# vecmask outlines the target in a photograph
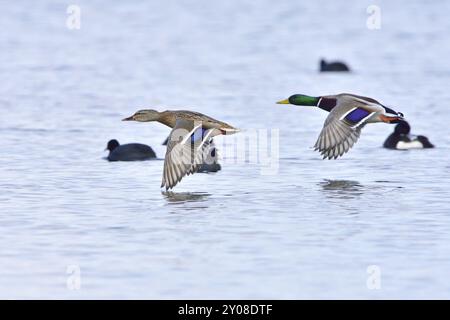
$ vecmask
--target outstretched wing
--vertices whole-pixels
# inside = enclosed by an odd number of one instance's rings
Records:
[[[375,110],[369,110],[361,105],[353,103],[352,105],[344,104],[340,104],[331,111],[326,120],[323,128],[314,147],[317,150],[322,154],[323,158],[334,159],[349,151],[359,138],[361,130],[367,122],[376,112]]]
[[[178,119],[175,126],[171,132],[168,140],[161,186],[167,190],[174,187],[184,176],[194,173],[198,170],[203,161],[204,154],[209,144],[211,134],[213,130],[206,130],[202,128],[202,124],[197,122]]]

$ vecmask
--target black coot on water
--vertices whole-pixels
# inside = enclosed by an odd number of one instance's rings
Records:
[[[131,143],[122,145],[121,146],[117,140],[113,139],[108,142],[106,150],[109,150],[110,152],[107,158],[108,161],[139,161],[152,159],[156,158],[156,155],[152,148],[146,145],[137,143]]]
[[[339,61],[327,62],[323,59],[321,59],[320,62],[320,72],[349,72],[350,70],[350,68],[344,63]]]

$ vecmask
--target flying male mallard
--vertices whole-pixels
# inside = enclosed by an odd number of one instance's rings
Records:
[[[314,146],[314,148],[320,152],[323,158],[335,159],[347,152],[355,144],[359,137],[361,130],[366,124],[379,122],[392,123],[397,123],[403,119],[403,114],[395,111],[383,105],[374,99],[367,97],[345,93],[340,94],[315,97],[299,94],[292,95],[287,99],[277,102],[279,104],[290,104],[302,106],[314,106],[329,112],[329,114],[325,121],[323,128]]]

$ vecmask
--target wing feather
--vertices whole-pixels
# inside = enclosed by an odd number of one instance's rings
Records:
[[[197,139],[198,131],[196,130],[202,130],[201,124],[194,123],[194,121],[183,120],[179,119],[169,136],[164,164],[163,176],[161,186],[166,188],[166,190],[173,188],[176,184],[180,182],[184,176],[195,173],[199,168],[202,163],[204,153],[211,140],[210,136],[214,129],[205,130],[205,137],[202,139]]]
[[[352,109],[361,108],[361,106],[356,103],[341,103],[332,110],[325,121],[324,126],[314,146],[315,150],[318,150],[324,158],[332,159],[336,159],[350,150],[360,137],[361,130],[369,120],[370,116],[364,119],[356,125],[346,120],[344,116],[348,113],[352,111]],[[371,110],[369,115],[373,113]]]

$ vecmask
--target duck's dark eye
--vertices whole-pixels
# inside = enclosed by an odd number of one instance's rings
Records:
[[[398,111],[398,115],[401,115],[399,116],[404,117],[403,113],[399,112]]]

